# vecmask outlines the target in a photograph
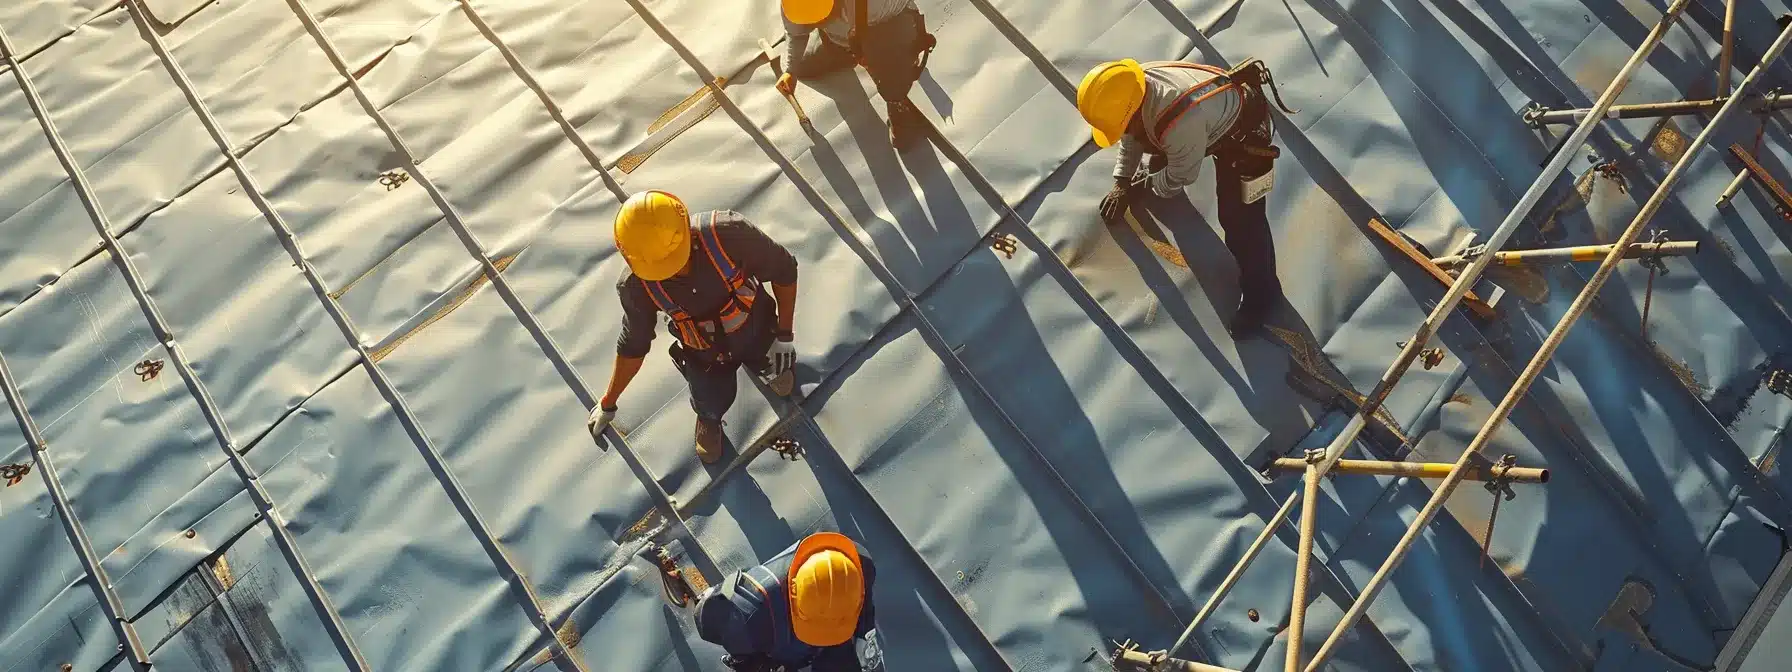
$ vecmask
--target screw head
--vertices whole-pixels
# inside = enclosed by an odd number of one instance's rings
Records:
[[[185,531],[184,536],[189,539],[196,538],[196,531],[190,529]]]
[[[1258,622],[1260,618],[1259,612],[1255,608],[1247,610],[1247,618],[1252,622]]]

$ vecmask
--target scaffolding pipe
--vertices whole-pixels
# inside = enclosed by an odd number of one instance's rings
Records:
[[[1363,475],[1375,475],[1433,479],[1446,477],[1454,465],[1447,463],[1431,463],[1344,459],[1337,462],[1332,469],[1332,473]],[[1489,481],[1498,480],[1523,483],[1548,483],[1550,476],[1547,468],[1512,468],[1497,472],[1486,464],[1465,473],[1462,479],[1472,481]],[[1304,460],[1295,458],[1281,458],[1272,463],[1271,471],[1280,475],[1304,471],[1307,465]]]
[[[1115,653],[1113,660],[1115,669],[1127,672],[1238,672],[1231,669],[1192,661],[1170,658],[1165,650],[1147,653],[1129,649],[1121,649]]]
[[[1323,477],[1318,468],[1325,455],[1317,449],[1309,450],[1304,460],[1304,488],[1297,556],[1292,598],[1286,655],[1286,672],[1300,672],[1300,658],[1302,653],[1308,592],[1310,586],[1312,553],[1316,528],[1316,503],[1319,498],[1320,485]]]
[[[200,96],[193,82],[168,50],[164,41],[149,23],[149,15],[138,0],[125,0],[125,5],[143,35],[221,153],[247,195],[273,229],[277,238],[355,354],[375,387],[389,405],[449,499],[519,601],[523,603],[525,614],[550,642],[556,664],[570,672],[584,672],[584,665],[564,647],[535,592],[514,562],[504,553],[498,539],[422,428],[413,411],[361,342],[349,316],[306,258],[290,226],[266,198],[265,191],[232,149],[235,145],[226,134],[220,122]]]
[[[1438,514],[1480,450],[1488,443],[1545,367],[1572,327],[1583,314],[1616,269],[1623,253],[1615,249],[1606,258],[1578,295],[1508,392],[1464,451],[1451,472],[1438,485],[1434,493],[1387,558],[1369,581],[1315,656],[1307,671],[1317,672],[1342,641],[1345,634],[1365,612],[1431,520]],[[1740,96],[1732,96],[1694,139],[1620,237],[1617,246],[1627,246],[1638,238],[1649,221],[1668,199],[1669,195],[1723,121],[1739,108]],[[1782,31],[1762,56],[1760,62],[1737,87],[1739,92],[1751,89],[1792,40],[1792,13],[1781,18]]]
[[[1502,251],[1494,254],[1494,264],[1504,266],[1530,266],[1601,260],[1617,247],[1609,244],[1528,250]],[[1683,242],[1637,243],[1628,246],[1622,259],[1636,259],[1694,255],[1699,251],[1700,245],[1698,241]],[[1475,255],[1464,255],[1460,254],[1433,259],[1433,263],[1445,269],[1458,267],[1469,263]]]
[[[1322,474],[1329,470],[1366,426],[1367,419],[1373,416],[1443,321],[1456,307],[1492,261],[1493,255],[1481,255],[1460,275],[1418,328],[1345,427],[1329,446],[1320,470]],[[1631,57],[1620,69],[1594,104],[1593,111],[1564,140],[1564,146],[1577,146],[1586,141],[1605,113],[1628,85],[1631,78],[1662,40],[1691,0],[1675,0]],[[1485,248],[1496,251],[1503,246],[1574,157],[1572,152],[1556,152],[1513,209],[1490,236]],[[1272,534],[1286,519],[1298,494],[1290,494],[1283,506],[1267,523],[1264,534]],[[1233,573],[1240,573],[1253,562],[1262,549],[1262,545],[1253,545],[1234,567]],[[1229,592],[1223,587],[1208,600],[1199,613],[1211,615],[1214,606]],[[1186,643],[1204,620],[1198,618],[1188,623],[1178,641]]]
[[[157,342],[167,353],[169,364],[180,376],[199,409],[225,458],[257,509],[257,516],[267,522],[274,542],[288,564],[346,666],[354,672],[365,672],[369,667],[342,618],[302,554],[286,522],[260,480],[258,471],[245,460],[214,399],[189,363],[174,334],[145,287],[146,283],[129,255],[112,232],[111,222],[84,172],[60,134],[38,90],[21,65],[11,71],[27,103],[97,233],[102,246],[137,303]],[[0,29],[0,60],[12,61],[13,46],[4,29]]]
[[[599,399],[546,330],[521,300],[485,251],[482,244],[464,223],[458,211],[418,165],[419,160],[368,95],[302,0],[285,0],[289,7],[343,79],[363,110],[387,138],[408,171],[442,213],[445,221],[470,255],[476,259],[492,287],[556,369],[587,412],[597,409]],[[626,440],[613,427],[606,430],[605,436],[646,491],[656,507],[670,522],[701,571],[706,566],[712,570],[717,567],[688,525],[658,479],[638,457]]]
[[[1719,109],[1729,101],[1727,96],[1711,99],[1619,105],[1612,106],[1599,115],[1594,115],[1591,109],[1536,110],[1525,114],[1525,121],[1533,127],[1575,123],[1589,116],[1601,116],[1610,119],[1661,118],[1706,112]],[[1749,105],[1751,111],[1759,113],[1775,112],[1792,108],[1792,94],[1777,94],[1760,98]]]
[[[1750,170],[1745,166],[1732,180],[1719,196],[1716,202],[1716,207],[1722,207],[1728,203],[1738,194],[1745,184],[1750,176]]]
[[[1727,0],[1722,35],[1722,44],[1718,69],[1717,86],[1717,92],[1720,97],[1730,95],[1730,79],[1733,62],[1734,32],[1733,32],[1736,4],[1736,0]]]
[[[120,642],[119,646],[133,670],[143,672],[150,669],[151,661],[133,625],[125,618],[123,604],[91,541],[76,514],[54,468],[45,439],[29,411],[25,400],[19,390],[4,356],[0,354],[0,393],[4,394],[48,492],[65,532],[82,565],[97,602]]]

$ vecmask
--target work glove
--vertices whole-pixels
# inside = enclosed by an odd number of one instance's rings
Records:
[[[1117,180],[1115,184],[1099,203],[1099,212],[1102,219],[1107,222],[1112,223],[1120,221],[1130,200],[1131,184],[1124,180]]]
[[[601,440],[603,432],[610,427],[616,416],[618,409],[615,405],[605,409],[600,401],[599,408],[593,410],[588,419],[588,428],[594,440]]]
[[[778,91],[787,96],[795,94],[795,78],[787,72],[780,76],[775,85]]]
[[[1169,182],[1169,174],[1163,170],[1158,170],[1142,177],[1137,183],[1141,186],[1148,186],[1151,192],[1155,195],[1162,198],[1170,198],[1181,192],[1179,188],[1172,187]]]
[[[769,374],[773,376],[780,375],[794,368],[796,357],[793,340],[779,338],[773,342],[767,353],[767,358],[770,364]]]

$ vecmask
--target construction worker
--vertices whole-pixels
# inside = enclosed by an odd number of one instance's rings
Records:
[[[730,575],[720,584],[709,588],[698,599],[694,617],[700,638],[725,648],[724,664],[738,672],[798,671],[806,668],[818,672],[857,672],[882,670],[882,656],[875,630],[875,615],[871,597],[875,573],[871,556],[859,544],[839,533],[825,532],[810,535],[758,567]]]
[[[907,98],[936,42],[925,30],[924,18],[913,0],[782,0],[782,12],[787,34],[786,72],[777,82],[778,90],[793,96],[795,80],[813,78],[851,67],[855,63],[865,67],[887,105],[892,144],[900,151],[920,136],[921,115]],[[810,34],[819,29],[822,36],[813,46],[809,45]]]
[[[1099,148],[1119,144],[1114,186],[1099,204],[1100,215],[1111,224],[1120,221],[1131,201],[1146,191],[1161,197],[1171,197],[1196,180],[1205,157],[1215,157],[1218,216],[1229,249],[1240,269],[1241,303],[1228,328],[1238,338],[1260,327],[1281,295],[1272,240],[1266,217],[1266,196],[1274,182],[1273,164],[1280,151],[1273,143],[1273,133],[1264,84],[1276,95],[1276,103],[1286,112],[1267,69],[1255,58],[1230,71],[1195,62],[1139,62],[1127,59],[1100,64],[1086,74],[1077,90],[1077,106]],[[1153,158],[1143,170],[1139,164],[1146,153]]]
[[[683,201],[665,191],[651,190],[634,194],[622,206],[613,225],[616,243],[630,270],[616,285],[624,315],[613,372],[607,390],[587,423],[595,438],[614,420],[620,395],[639,370],[654,338],[656,314],[665,313],[675,341],[670,347],[671,358],[690,386],[692,405],[696,412],[696,451],[703,463],[714,463],[723,453],[722,417],[736,398],[736,371],[744,364],[768,379],[773,392],[783,397],[791,392],[795,359],[793,324],[798,263],[790,253],[734,211],[710,211],[691,217]]]

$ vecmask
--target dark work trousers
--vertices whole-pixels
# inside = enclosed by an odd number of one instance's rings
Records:
[[[924,31],[922,15],[911,8],[879,23],[868,25],[860,40],[866,53],[866,67],[881,96],[888,104],[904,101],[920,73],[919,57]],[[821,30],[813,32],[804,53],[797,62],[788,65],[789,73],[799,78],[814,78],[852,67],[855,62],[845,45],[834,44]]]
[[[1244,181],[1263,175],[1273,163],[1273,159],[1235,155],[1231,152],[1222,152],[1215,155],[1216,170],[1215,181],[1219,224],[1224,232],[1226,245],[1239,268],[1239,280],[1242,294],[1240,310],[1263,314],[1270,310],[1282,292],[1277,272],[1273,240],[1267,220],[1267,195],[1254,203],[1244,203]]]
[[[744,365],[759,375],[764,375],[770,368],[770,363],[765,355],[771,344],[773,335],[766,320],[760,320],[759,324],[750,323],[742,330],[755,332],[751,341],[741,348],[730,348],[738,352],[758,353],[749,358],[733,358],[729,361],[716,362],[698,352],[688,352],[676,340],[669,348],[672,360],[689,385],[692,406],[699,420],[719,423],[737,396],[737,371]]]

